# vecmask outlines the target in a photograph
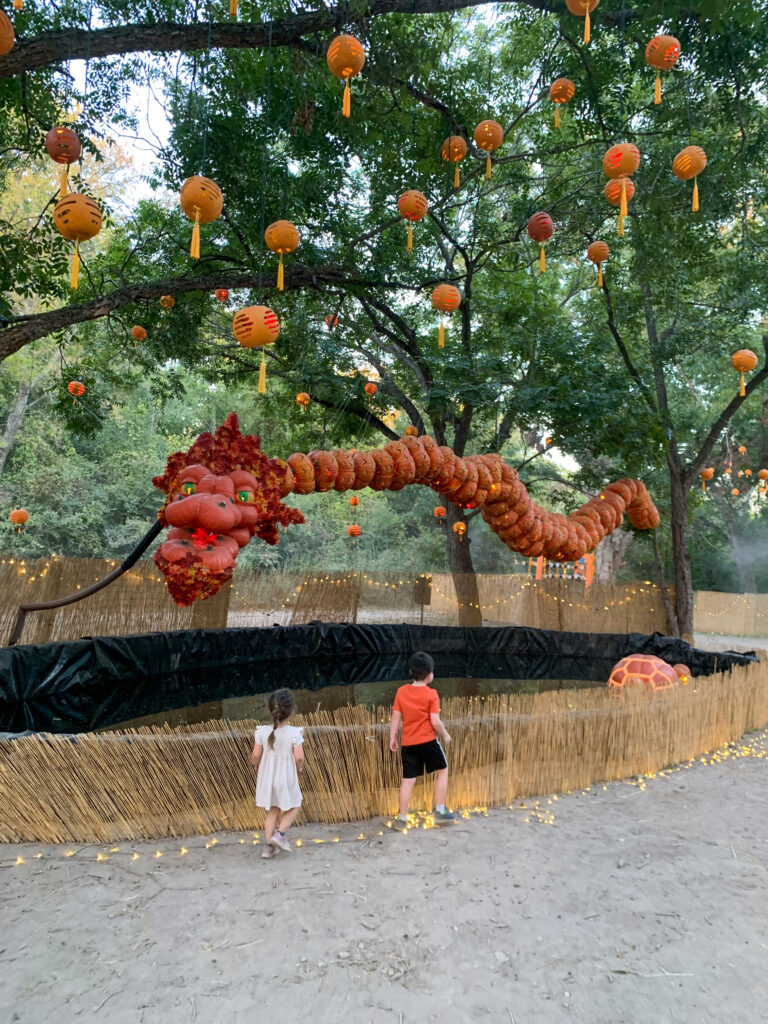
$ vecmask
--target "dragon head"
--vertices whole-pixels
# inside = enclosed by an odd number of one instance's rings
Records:
[[[153,484],[167,496],[157,518],[171,528],[166,540],[155,553],[154,561],[165,576],[169,592],[177,604],[185,606],[214,595],[231,578],[238,551],[247,545],[254,535],[272,545],[279,543],[278,524],[286,526],[305,522],[302,512],[281,502],[287,467],[282,460],[270,458],[261,451],[259,437],[240,434],[237,415],[232,412],[214,434],[206,432],[199,436],[187,452],[176,452],[169,457],[164,475],[153,478]]]

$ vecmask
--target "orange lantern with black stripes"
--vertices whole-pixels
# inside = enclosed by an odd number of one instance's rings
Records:
[[[265,347],[275,342],[279,334],[280,326],[276,314],[268,307],[261,305],[255,305],[240,310],[233,319],[233,333],[236,339],[243,348],[262,348],[262,358],[259,371],[258,394],[266,394],[266,370]]]
[[[77,135],[72,129],[65,126],[59,126],[51,129],[47,134],[45,140],[45,148],[52,160],[62,166],[60,181],[60,198],[67,196],[67,182],[70,165],[79,159],[82,148],[81,143]]]
[[[198,259],[200,255],[200,232],[199,225],[215,221],[221,214],[223,207],[223,194],[216,183],[200,174],[186,179],[180,190],[180,203],[184,212],[193,223],[193,230],[190,251],[191,258]]]
[[[432,307],[443,313],[450,313],[456,310],[459,306],[461,302],[461,292],[455,286],[445,283],[439,285],[433,290],[432,297]],[[444,348],[445,338],[445,330],[442,316],[440,322],[438,344],[440,348]]]
[[[79,244],[96,236],[102,228],[102,213],[97,204],[89,197],[82,194],[70,193],[56,203],[53,213],[54,224],[61,235],[65,238],[75,242],[75,250],[72,263],[71,288],[75,291],[78,287],[80,260]]]
[[[677,154],[673,161],[672,170],[678,179],[686,181],[693,179],[694,185],[692,199],[692,212],[698,212],[699,206],[698,175],[705,169],[707,162],[707,157],[705,152],[701,147],[692,145],[686,147]]]
[[[528,222],[527,229],[530,238],[540,244],[540,256],[539,260],[540,272],[544,273],[546,269],[545,244],[552,236],[554,232],[554,224],[551,217],[545,211],[538,211],[531,216]]]
[[[303,411],[308,407],[311,401],[309,393],[301,392],[296,395],[296,402]]]
[[[67,388],[68,392],[73,398],[73,405],[75,404],[77,399],[81,397],[85,392],[85,387],[83,383],[77,380],[73,380],[68,383]]]
[[[408,190],[399,196],[397,203],[399,214],[408,221],[407,251],[412,252],[413,223],[421,221],[426,215],[428,211],[428,203],[426,197],[420,192],[416,190]]]
[[[607,177],[618,182],[620,187],[619,196],[619,235],[623,235],[623,225],[624,219],[627,215],[627,204],[630,198],[628,184],[630,176],[635,173],[639,165],[641,155],[637,147],[632,144],[622,143],[610,147],[604,155],[602,163],[603,170]],[[606,187],[606,197],[611,201]]]

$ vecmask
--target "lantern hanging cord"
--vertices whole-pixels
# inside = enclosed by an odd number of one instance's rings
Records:
[[[267,82],[265,109],[265,119],[264,144],[261,155],[263,168],[262,181],[266,181],[266,170],[268,166],[268,131],[270,126],[271,108],[271,93],[273,54],[272,43],[273,21],[273,7],[272,0],[270,0],[268,37]],[[260,202],[259,266],[257,289],[257,300],[260,305],[262,300],[265,234],[265,188],[261,188]]]
[[[202,149],[201,154],[201,159],[200,172],[202,175],[206,168],[207,160],[207,141],[209,118],[209,114],[210,96],[209,87],[206,83],[205,90]],[[212,24],[210,4],[207,4],[208,29],[207,48],[207,53],[210,54],[211,50],[211,40]],[[207,72],[210,68],[206,66]]]

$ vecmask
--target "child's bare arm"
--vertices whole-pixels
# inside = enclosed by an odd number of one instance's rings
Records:
[[[430,716],[431,724],[444,743],[447,744],[451,742],[451,737],[445,728],[444,724],[442,722],[438,713],[431,713]]]
[[[255,743],[252,751],[250,757],[251,762],[254,768],[258,768],[263,751],[263,747],[259,743]]]
[[[293,754],[297,769],[300,774],[303,771],[304,765],[304,759],[303,744],[300,744],[293,747]]]
[[[398,749],[398,733],[402,717],[402,712],[393,709],[390,727],[390,750],[395,753]]]

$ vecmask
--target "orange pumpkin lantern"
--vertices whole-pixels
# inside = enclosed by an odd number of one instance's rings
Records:
[[[738,488],[734,487],[731,491],[732,496],[739,496],[740,492]]]
[[[747,453],[747,449],[745,445],[740,445],[737,450],[740,454],[744,455]]]
[[[162,309],[168,310],[172,309],[175,305],[175,298],[171,295],[162,295],[159,300],[159,304]]]
[[[199,224],[204,223],[209,223],[216,220],[221,214],[223,207],[223,197],[221,191],[216,183],[205,177],[197,175],[186,179],[181,188],[180,195],[180,201],[183,211],[194,223],[190,251],[191,258],[198,259],[200,255],[200,237]]]
[[[85,392],[85,387],[83,383],[74,379],[68,383],[67,389],[69,393],[73,398],[73,406],[76,402],[77,398],[80,398]]]
[[[97,204],[86,195],[71,193],[56,203],[53,213],[54,224],[63,237],[76,243],[72,266],[71,287],[75,291],[78,286],[80,260],[79,255],[79,245],[81,241],[86,241],[98,234],[102,226],[102,214]]]
[[[62,165],[60,184],[60,198],[66,197],[69,165],[79,159],[82,147],[77,134],[71,129],[67,127],[54,127],[47,134],[45,140],[45,147],[50,157],[57,163]]]
[[[627,204],[633,199],[635,192],[635,186],[631,179],[626,177],[611,180],[605,185],[604,193],[607,200],[612,206],[620,208],[618,223],[618,232],[619,236],[623,236],[624,232],[624,220],[627,210]]]
[[[768,481],[768,469],[763,468],[758,471],[758,478],[764,482]]]
[[[661,104],[661,80],[659,72],[663,70],[670,70],[676,63],[680,56],[681,48],[679,41],[676,37],[669,35],[658,35],[651,40],[646,47],[645,58],[648,65],[657,69],[654,94],[654,105]]]
[[[29,519],[29,515],[28,511],[22,508],[11,510],[9,517],[11,523],[17,526],[17,533],[20,533],[22,527]]]
[[[697,177],[706,168],[707,158],[705,151],[700,146],[687,146],[677,154],[673,161],[672,169],[675,176],[682,180],[686,181],[693,178],[694,182],[692,201],[692,211],[696,213],[699,209],[699,197]]]
[[[333,330],[338,324],[338,316],[331,314],[327,314],[324,321],[329,332]]]
[[[740,384],[739,393],[741,397],[745,396],[745,381],[744,374],[753,371],[757,365],[758,359],[757,355],[752,351],[747,349],[743,349],[736,352],[732,357],[732,365],[740,374]]]
[[[147,333],[146,329],[139,325],[136,325],[131,328],[131,334],[136,341],[144,341],[147,337]]]
[[[262,358],[260,366],[257,393],[266,394],[266,373],[265,346],[275,342],[279,334],[280,325],[276,314],[266,306],[257,305],[244,308],[237,312],[233,320],[233,333],[236,339],[243,348],[262,348]]]
[[[601,240],[597,240],[588,246],[587,255],[588,259],[598,266],[598,286],[602,288],[603,280],[602,263],[609,257],[610,253],[609,246]]]
[[[328,67],[336,78],[344,80],[345,84],[343,99],[343,115],[349,118],[351,111],[350,79],[360,73],[365,62],[365,51],[361,42],[354,36],[343,34],[334,38],[328,47],[327,56]]]
[[[446,508],[443,506],[438,506],[434,508],[433,513],[436,518],[441,519],[446,516]]]
[[[360,503],[360,499],[355,494],[349,498],[349,505],[354,508],[358,507]]]
[[[546,261],[544,244],[548,239],[552,237],[554,230],[554,225],[551,217],[545,211],[538,211],[531,216],[528,222],[527,228],[530,238],[535,241],[540,243],[540,272],[544,273],[546,269]]]
[[[491,154],[502,144],[504,137],[504,131],[501,125],[493,120],[484,120],[478,124],[474,131],[473,136],[475,142],[478,147],[487,153],[485,175],[487,181],[491,178],[492,168]]]
[[[627,214],[627,203],[630,199],[628,186],[629,178],[637,170],[640,160],[640,152],[634,144],[622,143],[610,147],[604,155],[602,164],[603,170],[607,177],[620,182],[619,204],[620,208],[619,221],[619,235],[623,235],[623,222]],[[606,187],[606,195],[608,198],[608,191]],[[613,201],[609,197],[609,202]]]
[[[555,105],[555,128],[560,129],[560,105],[568,103],[573,97],[575,93],[575,85],[570,79],[562,77],[555,80],[550,86],[549,93],[550,98]]]
[[[702,491],[706,493],[706,483],[713,479],[715,470],[711,467],[706,467],[701,470],[699,474],[701,478],[702,482]]]
[[[442,142],[441,152],[442,160],[455,163],[454,180],[454,188],[459,188],[460,183],[459,162],[463,159],[467,152],[467,144],[463,137],[454,135],[450,135]]]
[[[377,385],[372,382],[367,382],[364,387],[365,393],[371,397],[375,396],[378,390]]]
[[[270,251],[280,254],[277,277],[277,290],[284,291],[283,254],[288,254],[296,250],[300,242],[299,232],[291,222],[286,220],[278,220],[267,227],[265,234],[265,240]]]
[[[219,302],[223,304],[228,300],[229,294],[228,289],[220,288],[215,290],[214,294],[216,298]]]
[[[417,427],[413,425],[409,425],[405,430],[405,435],[407,436],[418,437],[418,431]]]
[[[428,203],[426,197],[420,192],[416,190],[408,190],[399,197],[397,202],[398,210],[401,216],[408,221],[407,248],[408,253],[412,251],[412,245],[413,223],[422,220],[428,211]]]
[[[0,10],[0,55],[4,55],[10,52],[14,45],[15,41],[15,34],[12,22],[8,16],[4,11]]]
[[[463,521],[459,521],[453,524],[453,532],[457,534],[459,538],[459,542],[463,540],[463,536],[467,533],[467,525]]]
[[[300,407],[303,411],[307,408],[311,401],[309,394],[304,392],[296,394],[296,402]]]
[[[357,524],[352,524],[347,527],[347,532],[350,537],[355,538],[359,537],[361,534],[361,527]]]
[[[566,5],[570,13],[578,17],[582,17],[585,19],[584,36],[585,45],[589,43],[591,34],[590,15],[597,7],[599,0],[566,0]]]
[[[677,663],[672,666],[679,680],[683,685],[687,685],[691,676],[691,671],[688,666],[682,663]]]
[[[443,312],[453,312],[458,308],[461,302],[461,293],[457,287],[447,284],[440,284],[433,290],[432,297],[432,306],[437,310]],[[445,330],[442,316],[440,322],[438,345],[440,348],[444,348],[445,338]]]
[[[637,687],[644,687],[654,692],[673,689],[678,684],[678,677],[674,668],[660,658],[651,655],[635,654],[623,658],[614,666],[608,681],[608,688],[613,689],[619,689]]]

